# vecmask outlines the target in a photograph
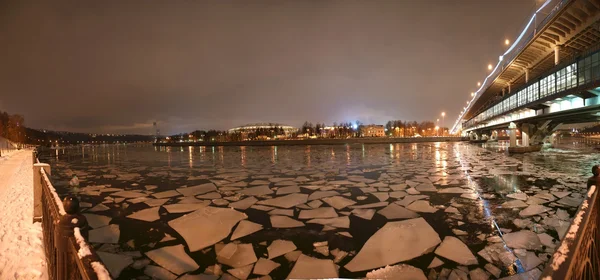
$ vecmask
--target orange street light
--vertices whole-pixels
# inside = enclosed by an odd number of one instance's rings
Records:
[[[509,39],[506,39],[505,41],[505,45],[509,45],[510,43]]]

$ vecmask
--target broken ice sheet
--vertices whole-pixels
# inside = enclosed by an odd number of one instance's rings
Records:
[[[156,221],[156,220],[160,219],[160,217],[158,213],[160,207],[154,207],[152,208],[144,209],[127,216],[127,218],[135,219],[150,222]]]
[[[446,236],[441,245],[435,250],[435,254],[455,262],[462,265],[474,265],[478,264],[477,258],[473,254],[469,248],[459,239],[455,237],[451,236]]]
[[[96,252],[110,273],[113,278],[118,278],[123,269],[124,269],[134,262],[133,261],[132,257],[124,255],[98,251]]]
[[[112,219],[111,217],[106,216],[102,215],[90,214],[83,214],[86,218],[87,221],[90,226],[90,227],[95,228],[103,227],[108,225]]]
[[[89,231],[89,241],[93,243],[111,243],[113,244],[118,243],[120,235],[119,225],[112,224],[107,226],[106,226],[95,229]]]
[[[121,192],[116,192],[111,194],[112,196],[128,198],[135,198],[142,197],[146,196],[146,194],[136,191],[119,191]]]
[[[296,194],[291,194],[284,196],[265,200],[257,202],[257,204],[272,206],[278,207],[281,208],[290,208],[297,205],[302,204],[307,202],[308,195],[307,194],[295,193]]]
[[[385,225],[369,238],[359,252],[349,263],[345,265],[345,268],[352,272],[362,271],[381,267],[412,259],[432,250],[441,242],[438,234],[422,217],[413,219],[395,222],[389,222]]]
[[[416,212],[433,213],[437,211],[438,211],[438,209],[434,207],[431,206],[428,201],[420,200],[418,200],[407,206],[407,210],[411,210]]]
[[[280,264],[264,258],[260,258],[257,262],[254,267],[253,274],[260,275],[267,275],[271,273],[271,271],[275,269],[280,266]]]
[[[356,202],[352,200],[339,196],[333,196],[331,197],[323,198],[322,200],[326,203],[338,210],[340,210],[349,206],[356,204]]]
[[[389,220],[398,219],[405,219],[416,218],[420,215],[416,213],[403,207],[396,204],[391,204],[386,207],[378,211],[377,213],[385,217]]]
[[[297,248],[293,242],[292,241],[284,240],[274,240],[267,248],[268,254],[268,258],[271,259],[275,258],[293,251]]]
[[[191,252],[197,251],[203,249],[216,243],[227,237],[231,231],[232,227],[240,221],[247,218],[245,214],[229,208],[220,208],[208,206],[173,220],[169,221],[168,224],[183,237]]]
[[[199,268],[198,264],[185,252],[183,245],[179,245],[164,247],[146,252],[146,254],[151,260],[175,274],[180,275],[187,272],[195,270]]]
[[[344,217],[330,218],[322,218],[314,219],[307,221],[307,223],[311,223],[320,224],[337,228],[349,228],[350,224],[350,219],[346,216],[342,216]]]
[[[422,270],[418,268],[405,264],[397,264],[399,265],[387,266],[370,272],[366,274],[367,279],[387,279],[410,280],[426,280],[427,278]]]
[[[288,228],[301,227],[305,226],[303,222],[299,221],[296,220],[287,216],[281,216],[273,215],[275,216],[270,216],[270,221],[273,228]]]
[[[249,264],[251,265],[244,266],[239,268],[235,268],[227,270],[227,272],[238,279],[245,280],[246,280],[253,270],[254,264]]]
[[[373,209],[355,209],[351,212],[356,216],[366,220],[371,220],[375,213],[375,210]]]
[[[333,207],[322,207],[324,208],[320,208],[308,210],[301,210],[299,214],[299,219],[306,219],[325,218],[334,218],[339,216],[337,214]]]
[[[152,196],[158,199],[168,198],[177,196],[181,195],[180,193],[174,190],[168,190],[170,191],[166,191],[152,194]]]
[[[87,210],[87,211],[92,212],[99,212],[108,210],[111,209],[103,204],[99,204],[95,206]]]
[[[220,257],[222,256],[217,256],[217,260],[218,262],[235,268],[239,268],[247,266],[247,265],[255,263],[257,260],[252,244],[238,244],[237,248],[233,254],[230,258]],[[221,244],[216,244],[215,248],[217,252],[221,250],[225,245]]]
[[[171,204],[162,206],[167,210],[168,213],[183,213],[195,211],[201,208],[206,207],[206,205],[201,203],[180,203],[176,204]]]
[[[314,279],[337,278],[338,274],[335,264],[331,260],[319,259],[313,258],[302,254],[298,259],[295,264],[290,273],[286,279]]]
[[[258,196],[263,195],[272,194],[273,192],[269,187],[268,185],[264,185],[262,186],[253,187],[249,188],[245,188],[239,191],[239,193],[251,196]]]
[[[257,202],[259,200],[252,196],[251,196],[244,199],[229,204],[229,207],[240,210],[246,210]]]
[[[238,223],[238,224],[235,230],[232,235],[231,240],[233,240],[249,235],[262,229],[264,227],[261,225],[247,220],[243,220]]]
[[[216,186],[212,183],[207,183],[203,184],[190,187],[182,188],[177,188],[176,191],[181,194],[185,196],[194,196],[196,195],[208,193],[212,191],[216,191],[217,190]]]

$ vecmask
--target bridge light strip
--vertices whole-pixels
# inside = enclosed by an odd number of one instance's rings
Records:
[[[508,50],[501,56],[499,57],[499,61],[496,66],[486,78],[482,84],[477,91],[476,91],[467,108],[463,113],[462,111],[452,127],[451,132],[453,134],[457,132],[456,130],[458,125],[460,121],[474,102],[478,98],[479,94],[483,89],[485,87],[488,80],[492,76],[493,76],[496,71],[502,62],[503,58],[508,54],[516,47],[523,37],[535,19],[537,14],[551,2],[555,0],[546,0],[536,11],[531,17],[527,24]]]

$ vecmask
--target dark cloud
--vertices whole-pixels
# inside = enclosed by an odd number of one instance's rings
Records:
[[[0,53],[4,54],[0,67],[0,109],[25,114],[27,123],[33,127],[89,132],[152,133],[152,121],[159,121],[163,131],[171,133],[210,128],[224,129],[245,123],[268,121],[300,125],[304,120],[325,122],[361,120],[366,123],[382,123],[391,118],[422,120],[435,119],[444,109],[447,113],[446,126],[452,123],[478,81],[485,77],[487,63],[495,63],[504,49],[504,38],[514,38],[534,7],[534,1],[415,1],[215,1],[106,1],[92,2],[70,1],[0,1]]]

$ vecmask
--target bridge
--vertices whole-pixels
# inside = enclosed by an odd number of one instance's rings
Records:
[[[522,137],[521,145],[526,146],[552,140],[552,132],[561,124],[600,121],[600,0],[547,0],[533,14],[515,42],[499,59],[498,63],[462,111],[452,128],[452,132],[470,136],[474,139],[479,139],[484,134],[496,137],[498,130],[512,128],[509,133],[514,134],[519,131]]]

